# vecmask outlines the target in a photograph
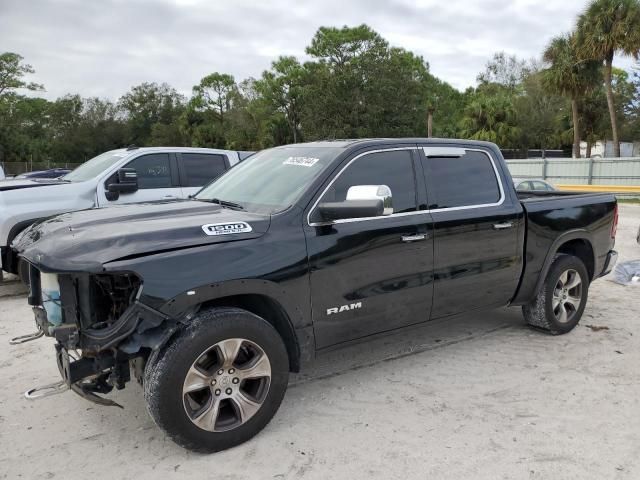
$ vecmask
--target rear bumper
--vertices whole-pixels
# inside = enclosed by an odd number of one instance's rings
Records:
[[[602,271],[600,275],[598,276],[604,276],[611,272],[615,265],[617,261],[618,255],[617,251],[614,250],[610,250],[607,255],[607,257]]]

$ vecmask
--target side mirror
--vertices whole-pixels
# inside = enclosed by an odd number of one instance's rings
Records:
[[[390,188],[386,185],[357,185],[349,188],[347,192],[346,199],[347,201],[354,200],[381,200],[383,203],[383,210],[382,215],[391,215],[393,212],[392,193]]]
[[[349,187],[347,192],[345,201],[339,202],[327,202],[319,204],[318,209],[320,215],[323,221],[333,221],[343,219],[373,217],[393,214],[392,197],[391,189],[386,185],[358,185]]]
[[[116,200],[120,194],[132,193],[138,190],[137,171],[133,168],[122,168],[117,171],[117,182],[113,182],[113,177],[110,182],[106,186],[108,200]]]
[[[384,209],[382,200],[347,200],[343,202],[326,202],[318,205],[318,211],[323,221],[333,221],[343,219],[369,217],[373,217],[382,215]]]

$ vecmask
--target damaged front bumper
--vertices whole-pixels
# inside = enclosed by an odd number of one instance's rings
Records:
[[[30,265],[30,285],[29,302],[32,306],[38,331],[34,338],[44,335],[56,338],[56,360],[63,381],[28,391],[25,395],[32,400],[70,389],[87,400],[103,405],[120,406],[114,402],[98,395],[109,393],[113,388],[122,389],[131,379],[131,365],[140,374],[151,351],[165,343],[178,327],[178,322],[141,302],[139,298],[142,286],[141,282],[128,273],[98,276],[87,274],[59,274],[43,273]]]

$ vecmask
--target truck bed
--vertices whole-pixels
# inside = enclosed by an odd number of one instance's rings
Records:
[[[522,279],[517,293],[512,303],[517,305],[525,303],[533,297],[545,275],[546,271],[560,245],[565,245],[561,252],[574,254],[578,253],[589,259],[586,264],[592,280],[600,276],[605,266],[608,252],[613,248],[614,240],[610,234],[616,213],[616,197],[611,193],[586,193],[562,191],[552,192],[516,192],[525,213],[526,225],[523,257],[524,261]]]

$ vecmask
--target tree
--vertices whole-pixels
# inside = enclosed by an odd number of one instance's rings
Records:
[[[437,136],[442,138],[459,136],[458,129],[458,125],[461,119],[464,106],[464,96],[457,90],[447,83],[437,78],[429,73],[423,82],[424,90],[425,106],[427,114],[427,124],[426,133],[428,137]],[[421,129],[416,128],[418,133]],[[434,117],[436,121],[434,124]]]
[[[31,74],[35,72],[31,65],[23,63],[23,57],[15,53],[10,52],[0,53],[0,97],[10,93],[14,93],[17,89],[25,89],[35,91],[44,89],[42,85],[31,82],[26,82],[23,78],[26,74]]]
[[[503,52],[496,52],[491,61],[487,62],[485,71],[481,73],[477,76],[477,81],[481,84],[495,83],[506,87],[510,89],[515,89],[522,81],[529,72],[529,68],[526,61],[520,60],[514,55],[508,56]]]
[[[366,57],[382,57],[386,51],[388,44],[381,36],[366,25],[362,25],[352,28],[345,26],[340,29],[333,27],[320,27],[314,36],[310,46],[306,48],[306,53],[329,65],[334,69],[339,69]]]
[[[461,133],[466,138],[495,142],[503,148],[509,148],[515,146],[515,141],[520,135],[516,119],[516,112],[511,93],[503,86],[496,84],[480,85],[475,91],[471,90],[467,93],[469,99],[464,110],[464,115],[461,121]]]
[[[571,35],[563,35],[553,39],[544,52],[543,59],[550,66],[541,72],[543,84],[549,92],[569,97],[571,102],[573,133],[573,153],[575,158],[580,158],[580,135],[578,103],[587,93],[597,87],[600,82],[600,63],[590,60],[580,60],[577,55],[575,37]]]
[[[272,105],[274,109],[283,112],[292,135],[294,144],[298,142],[300,127],[301,104],[304,85],[306,78],[306,72],[304,68],[295,57],[280,57],[272,63],[272,70],[263,72],[262,79],[256,83],[255,87],[261,96]]]
[[[629,122],[629,136],[635,139],[640,138],[640,63],[635,68],[631,82],[633,89],[633,94],[628,106],[627,111]]]
[[[231,107],[231,103],[236,87],[235,81],[233,76],[216,72],[203,78],[198,85],[193,87],[193,92],[194,96],[193,100],[195,107],[204,110],[210,110],[214,112],[220,124],[224,124],[224,117]]]
[[[301,98],[301,129],[306,139],[396,136],[414,136],[417,131],[426,132],[425,123],[427,116],[427,84],[430,77],[428,65],[423,58],[403,49],[391,47],[381,36],[365,24],[352,28],[320,28],[307,49],[313,60],[305,63],[305,82]]]
[[[579,17],[577,25],[579,52],[582,58],[596,60],[604,63],[604,80],[614,146],[614,155],[619,158],[620,154],[619,136],[612,82],[612,63],[615,54],[631,55],[637,59],[640,55],[640,2],[636,0],[593,0],[588,6],[585,12]]]
[[[544,150],[562,145],[563,118],[567,105],[565,99],[555,94],[549,93],[544,87],[542,79],[541,68],[535,63],[530,65],[527,74],[523,77],[520,87],[523,93],[515,98],[516,121],[520,135],[518,143],[524,154],[528,149],[537,148]]]
[[[118,104],[125,117],[129,131],[127,143],[134,143],[138,145],[157,145],[165,143],[170,145],[177,140],[173,135],[164,136],[163,133],[171,133],[172,129],[178,130],[177,121],[185,107],[186,99],[173,88],[166,83],[160,84],[146,82],[132,88],[129,92],[121,97]],[[165,129],[156,125],[172,125],[171,129]]]
[[[382,37],[365,24],[352,28],[347,27],[339,28],[320,27],[306,51],[314,60],[305,64],[308,79],[303,92],[304,103],[301,115],[301,120],[310,139],[319,138],[347,138],[367,136],[382,118],[373,118],[369,114],[378,109],[377,101],[370,97],[382,92],[373,88],[375,82],[381,80],[384,74],[381,70],[385,58],[389,52],[388,44]]]

